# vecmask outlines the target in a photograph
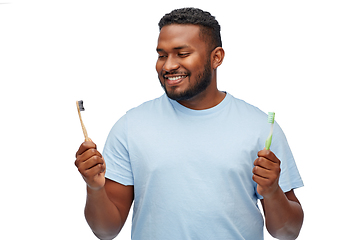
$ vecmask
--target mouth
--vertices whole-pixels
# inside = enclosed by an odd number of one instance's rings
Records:
[[[188,75],[169,75],[167,74],[163,76],[167,85],[177,85],[183,81],[184,79],[188,77]]]

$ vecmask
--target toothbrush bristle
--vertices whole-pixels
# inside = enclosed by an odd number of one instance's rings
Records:
[[[269,112],[268,115],[268,123],[274,124],[272,123],[274,123],[275,113],[273,112]]]
[[[78,102],[78,103],[80,111],[85,111],[83,104],[83,101],[81,100],[79,101]]]

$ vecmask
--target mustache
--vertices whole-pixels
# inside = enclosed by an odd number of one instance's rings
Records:
[[[167,76],[165,75],[185,75],[190,76],[190,72],[186,72],[174,70],[175,71],[168,71],[170,72],[164,71],[162,72],[162,76],[165,77]]]

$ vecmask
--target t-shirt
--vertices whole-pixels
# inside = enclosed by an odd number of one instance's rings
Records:
[[[263,239],[263,218],[256,201],[262,198],[256,191],[257,184],[252,180],[252,171],[257,154],[263,148],[270,129],[267,119],[267,115],[257,108],[227,93],[223,101],[213,108],[202,110],[194,110],[187,108],[164,95],[130,110],[113,126],[104,148],[103,155],[107,165],[106,177],[124,185],[134,185],[134,201],[131,238],[135,240],[173,240],[182,239],[186,240],[211,239],[237,240],[241,239],[254,240]],[[275,123],[271,149],[281,161],[281,173],[279,183],[284,192],[303,186],[298,170],[284,134],[278,124]]]

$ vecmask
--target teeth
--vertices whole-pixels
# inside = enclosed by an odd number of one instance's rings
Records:
[[[185,77],[181,76],[178,76],[176,77],[168,77],[169,80],[173,81],[178,80]]]

